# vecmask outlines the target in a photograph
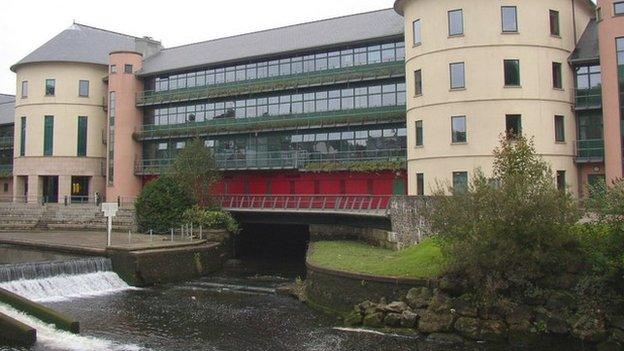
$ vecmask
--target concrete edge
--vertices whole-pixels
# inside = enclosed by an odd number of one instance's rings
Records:
[[[125,251],[132,252],[139,251],[137,252],[146,251],[158,250],[167,249],[174,249],[192,247],[200,247],[206,244],[211,243],[207,240],[198,240],[200,241],[188,242],[177,242],[165,244],[165,243],[153,245],[135,246],[137,247],[127,246],[110,246],[106,247],[105,251],[111,250],[118,251]]]
[[[3,244],[19,246],[59,252],[77,254],[91,256],[100,256],[105,254],[106,250],[88,247],[80,247],[67,245],[25,241],[8,239],[0,239],[0,244]]]
[[[26,347],[30,347],[34,345],[37,338],[35,329],[9,316],[0,313],[0,343],[5,343],[12,346]]]
[[[5,303],[20,311],[26,313],[47,323],[54,324],[57,328],[77,334],[80,331],[79,322],[68,316],[33,301],[27,299],[4,289],[0,288],[0,301]]]
[[[424,279],[386,276],[379,276],[368,274],[345,271],[322,267],[311,263],[306,260],[306,268],[313,271],[326,274],[357,280],[363,280],[400,285],[428,286],[432,283],[430,279],[422,278]]]

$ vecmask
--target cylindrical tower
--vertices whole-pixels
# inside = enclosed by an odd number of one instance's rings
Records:
[[[142,68],[142,55],[136,52],[126,51],[116,51],[109,54],[108,118],[107,163],[107,178],[106,199],[110,202],[117,201],[118,198],[122,200],[131,200],[138,195],[141,189],[141,179],[134,175],[134,162],[140,158],[141,152],[141,145],[133,139],[132,135],[140,126],[142,122],[142,111],[136,107],[135,101],[136,93],[143,90],[143,83],[135,77],[135,72]]]
[[[621,1],[609,0],[598,0],[598,12],[600,17],[598,22],[600,62],[602,75],[602,99],[605,151],[605,162],[606,180],[610,182],[623,177],[624,122],[624,5]]]
[[[574,194],[578,190],[574,155],[575,125],[572,108],[573,88],[573,74],[567,62],[578,38],[593,14],[593,7],[587,0],[569,1],[512,0],[504,2],[489,0],[400,0],[395,3],[396,10],[405,17],[407,96],[408,160],[409,195],[430,194],[438,181],[457,186],[464,186],[477,167],[490,175],[493,161],[492,151],[498,144],[499,137],[510,131],[534,138],[536,148]]]
[[[104,104],[107,89],[102,79],[106,74],[106,67],[102,65],[74,62],[70,63],[54,61],[18,64],[12,68],[17,74],[17,93],[15,109],[14,188],[14,196],[16,201],[38,202],[36,201],[59,202],[65,201],[84,202],[93,197],[97,191],[102,195],[105,189],[104,172],[105,150],[102,137],[106,127],[106,116]]]

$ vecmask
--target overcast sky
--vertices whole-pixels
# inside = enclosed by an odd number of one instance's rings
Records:
[[[9,70],[10,66],[71,25],[74,20],[79,23],[137,36],[150,36],[157,40],[161,40],[164,47],[169,47],[254,31],[321,19],[392,7],[394,0],[206,0],[202,1],[180,0],[170,1],[154,0],[150,1],[114,0],[99,1],[69,0],[44,1],[39,0],[2,0],[2,9],[0,13],[0,93],[15,94],[15,74]]]

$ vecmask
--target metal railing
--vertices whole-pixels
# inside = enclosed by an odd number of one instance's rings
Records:
[[[334,111],[273,116],[263,116],[251,118],[221,118],[200,122],[191,122],[174,125],[143,125],[133,135],[138,141],[190,136],[222,135],[240,132],[248,132],[272,130],[278,130],[318,126],[324,127],[329,126],[360,124],[374,124],[396,122],[405,122],[406,106],[402,105]]]
[[[575,153],[577,158],[577,162],[599,162],[604,160],[605,151],[604,148],[604,139],[588,139],[586,140],[582,140],[576,141],[575,146]]]
[[[575,104],[574,108],[577,110],[598,109],[602,107],[602,92],[600,87],[595,89],[574,89],[575,100]]]
[[[376,165],[381,168],[391,166],[395,167],[397,162],[403,164],[406,159],[406,149],[386,149],[382,150],[370,150],[348,151],[329,153],[310,152],[298,150],[267,152],[255,152],[247,154],[235,153],[219,153],[214,156],[217,167],[221,170],[284,169],[337,170],[349,169],[349,166],[357,162],[389,162],[388,166],[383,164]],[[153,175],[165,173],[173,162],[174,158],[166,158],[162,159],[147,159],[135,161],[135,175]]]
[[[234,82],[223,83],[197,87],[163,91],[148,90],[136,94],[136,106],[143,106],[203,99],[238,95],[288,89],[294,89],[299,87],[332,83],[356,81],[384,77],[404,76],[405,72],[405,62],[397,61],[357,66],[310,72],[281,76]]]
[[[372,213],[385,214],[387,212],[392,195],[252,195],[232,194],[230,195],[217,195],[214,197],[223,208],[227,210],[254,210],[281,211],[318,212],[320,211],[348,213]]]

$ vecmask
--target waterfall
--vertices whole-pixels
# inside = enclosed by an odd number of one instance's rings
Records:
[[[36,329],[37,331],[37,342],[34,349],[39,349],[62,350],[81,351],[85,350],[100,351],[138,351],[143,349],[136,345],[128,345],[118,344],[112,341],[88,336],[83,336],[60,330],[33,317],[19,311],[5,304],[0,303],[0,313],[4,314]]]
[[[34,301],[41,302],[60,301],[75,298],[102,295],[131,289],[116,273],[112,272],[112,265],[110,259],[97,257],[54,262],[44,262],[6,265],[0,266],[0,287]]]

